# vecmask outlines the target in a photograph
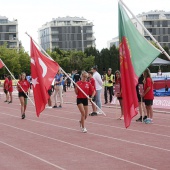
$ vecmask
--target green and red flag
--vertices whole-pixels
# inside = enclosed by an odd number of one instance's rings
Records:
[[[136,87],[138,80],[138,78],[144,71],[158,56],[161,52],[157,49],[144,38],[139,32],[132,22],[122,5],[119,0],[118,10],[119,22],[119,48],[120,64],[121,80],[121,84],[123,101],[123,111],[124,115],[125,127],[127,128],[130,126],[131,120],[137,113],[138,101],[136,93]]]

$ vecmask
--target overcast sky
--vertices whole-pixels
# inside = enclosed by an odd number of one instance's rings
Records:
[[[34,40],[38,43],[38,29],[44,24],[52,20],[52,18],[63,17],[68,16],[72,17],[76,16],[79,17],[83,17],[93,22],[94,26],[93,31],[96,38],[96,49],[100,50],[107,47],[107,41],[119,35],[118,34],[118,13],[117,9],[118,5],[118,0],[4,0],[0,2],[1,9],[0,14],[2,16],[6,16],[10,20],[17,19],[19,27],[19,39],[22,43],[26,51],[30,51],[30,41],[29,37],[24,33],[27,32],[32,36]],[[170,0],[124,0],[124,2],[128,7],[135,15],[139,14],[143,12],[148,12],[152,10],[159,10],[170,11]]]

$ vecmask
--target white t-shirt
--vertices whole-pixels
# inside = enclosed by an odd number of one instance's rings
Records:
[[[103,82],[101,78],[101,76],[97,71],[93,73],[93,77],[95,81],[96,89],[97,90],[101,90],[102,88]]]

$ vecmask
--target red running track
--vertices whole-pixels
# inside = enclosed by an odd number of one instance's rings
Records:
[[[139,117],[135,117],[131,124],[130,128],[125,129],[123,120],[117,120],[120,114],[120,110],[118,106],[114,107],[111,105],[104,106],[102,110],[106,113],[107,116],[100,115],[96,116],[89,116],[86,122],[87,134],[81,133],[79,125],[80,114],[75,103],[75,95],[73,91],[69,91],[64,94],[64,104],[62,109],[45,109],[41,114],[39,118],[36,117],[34,106],[29,101],[26,115],[26,119],[22,120],[20,116],[20,108],[19,101],[15,93],[13,104],[4,103],[4,95],[1,95],[0,102],[0,170],[53,170],[57,169],[68,170],[141,170],[151,169],[170,170],[170,114],[158,113],[154,112],[154,123],[148,125],[134,121]],[[91,106],[89,106],[89,110],[91,110]]]

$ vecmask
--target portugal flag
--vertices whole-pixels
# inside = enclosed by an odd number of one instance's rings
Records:
[[[136,87],[138,80],[138,78],[151,63],[157,58],[160,53],[161,52],[157,49],[144,38],[139,32],[134,25],[124,9],[120,1],[119,2],[118,9],[119,15],[118,13],[119,19],[119,47],[120,65],[121,79],[121,83],[123,103],[123,111],[124,115],[125,127],[127,128],[130,126],[131,120],[137,113],[138,101],[136,93]]]

